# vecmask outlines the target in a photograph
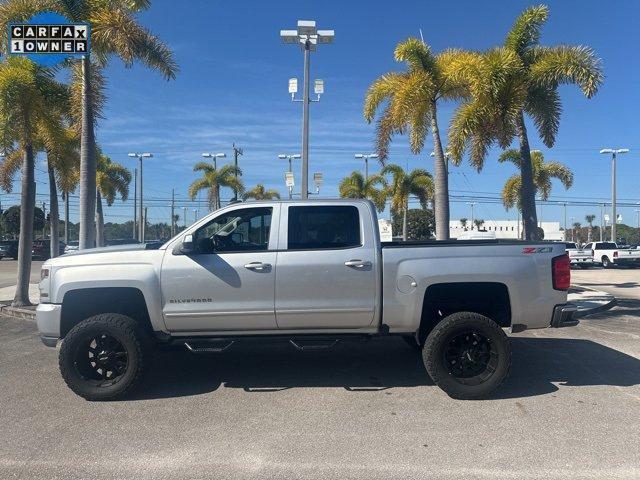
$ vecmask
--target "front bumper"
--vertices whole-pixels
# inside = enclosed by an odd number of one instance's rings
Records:
[[[55,347],[60,336],[60,331],[61,313],[62,305],[46,303],[40,303],[36,309],[36,320],[41,339],[44,344],[51,347]]]
[[[575,326],[579,324],[579,320],[573,317],[577,310],[576,305],[570,303],[566,303],[568,304],[556,305],[554,309],[550,326],[556,328]]]

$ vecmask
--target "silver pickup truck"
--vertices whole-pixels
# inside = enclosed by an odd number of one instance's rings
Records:
[[[120,247],[82,251],[47,261],[42,268],[37,322],[43,342],[50,347],[60,344],[59,363],[63,378],[74,392],[89,400],[104,400],[124,396],[138,382],[149,365],[153,348],[163,344],[179,344],[194,352],[222,351],[249,336],[284,337],[301,350],[329,347],[339,341],[368,339],[372,336],[400,336],[421,353],[428,375],[451,397],[463,399],[481,398],[493,392],[504,380],[510,367],[511,346],[504,329],[513,331],[576,325],[575,306],[566,303],[571,271],[564,244],[485,240],[381,244],[374,205],[365,200],[317,200],[239,203],[228,206],[205,217],[162,246],[154,249]]]

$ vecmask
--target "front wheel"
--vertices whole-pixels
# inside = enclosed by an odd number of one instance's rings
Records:
[[[151,352],[149,336],[134,319],[119,314],[109,313],[93,316],[79,323],[67,334],[62,343],[59,358],[59,367],[64,380],[73,392],[88,400],[112,400],[126,395],[141,379],[145,365],[149,359]]]
[[[457,312],[446,317],[436,325],[427,338],[423,350],[423,360],[427,371],[434,382],[452,398],[461,399],[479,399],[487,396],[500,386],[508,374],[511,362],[511,347],[509,339],[500,327],[490,318],[471,312]]]

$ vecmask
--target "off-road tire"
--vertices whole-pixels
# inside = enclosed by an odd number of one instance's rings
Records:
[[[508,375],[511,364],[511,345],[509,339],[500,326],[488,317],[472,312],[457,312],[446,317],[437,324],[427,337],[422,353],[425,367],[432,380],[451,397],[457,399],[480,399],[488,396],[500,386]],[[445,354],[449,344],[456,336],[463,336],[470,331],[477,332],[486,339],[490,347],[494,369],[492,373],[486,370],[481,374],[468,378],[458,378],[450,372],[450,368],[445,360]]]
[[[153,351],[151,337],[138,322],[131,318],[120,314],[106,313],[94,316],[80,322],[66,335],[62,343],[59,356],[59,366],[63,379],[72,391],[87,400],[96,401],[112,400],[124,397],[140,382],[146,365],[150,362]],[[118,341],[127,353],[127,363],[124,371],[115,383],[105,386],[97,385],[95,380],[89,379],[82,375],[75,359],[86,340],[100,334],[107,334]]]

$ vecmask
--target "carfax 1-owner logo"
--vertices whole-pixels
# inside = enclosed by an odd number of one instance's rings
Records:
[[[12,55],[22,55],[43,66],[52,66],[70,57],[79,57],[88,54],[90,49],[90,25],[86,23],[74,23],[63,16],[52,12],[38,13],[27,21],[10,23],[8,27],[8,41],[9,45],[8,52]]]

